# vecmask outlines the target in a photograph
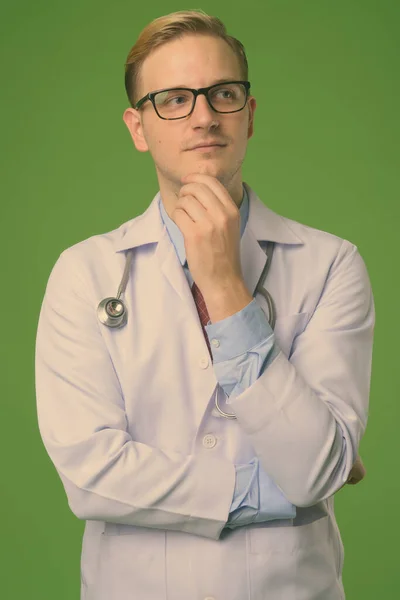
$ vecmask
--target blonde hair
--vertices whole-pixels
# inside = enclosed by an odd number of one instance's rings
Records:
[[[223,39],[228,43],[238,58],[243,80],[248,81],[248,64],[243,44],[235,38],[227,34],[225,25],[219,18],[208,15],[200,9],[174,12],[156,19],[151,22],[143,29],[134,45],[129,52],[125,64],[125,88],[130,104],[134,108],[139,99],[137,95],[141,81],[141,73],[143,62],[152,51],[170,40],[182,38],[186,34],[192,34],[209,35]]]

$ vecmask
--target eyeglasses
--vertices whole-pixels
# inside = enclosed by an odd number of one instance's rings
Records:
[[[197,97],[202,94],[205,95],[210,106],[214,110],[219,113],[233,113],[243,110],[247,102],[250,85],[250,81],[233,81],[213,85],[208,87],[196,89],[186,88],[173,88],[154,91],[149,93],[135,104],[134,109],[139,110],[146,101],[150,100],[157,114],[161,119],[172,120],[184,118],[190,115],[194,109]]]

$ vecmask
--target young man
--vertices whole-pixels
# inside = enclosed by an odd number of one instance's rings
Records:
[[[334,514],[333,496],[346,482],[357,483],[366,473],[357,453],[367,420],[375,312],[371,287],[363,260],[353,243],[279,216],[264,205],[252,189],[242,181],[242,165],[253,129],[256,100],[249,93],[246,66],[239,43],[224,39],[219,20],[187,10],[155,21],[151,36],[143,33],[128,57],[126,84],[131,106],[122,115],[138,152],[150,152],[161,188],[145,213],[107,234],[95,236],[63,251],[51,273],[40,315],[36,353],[36,379],[39,425],[45,445],[63,483],[72,512],[86,523],[82,552],[82,600],[278,600],[343,600],[343,547]],[[101,300],[116,293],[126,263],[129,277],[121,298],[128,314],[121,327],[108,327],[122,305],[116,301],[107,316]],[[275,312],[261,295],[252,296],[267,261],[271,262],[265,286],[273,298]],[[161,38],[171,21],[180,24],[179,36]],[[199,28],[194,32],[183,29],[190,19]],[[265,242],[274,242],[273,261],[270,248],[265,255]]]

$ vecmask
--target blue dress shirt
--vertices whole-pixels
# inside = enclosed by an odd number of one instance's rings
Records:
[[[216,337],[220,342],[219,348],[213,349],[213,365],[218,382],[230,399],[242,393],[258,378],[277,356],[280,350],[275,341],[273,332],[262,310],[254,298],[248,305],[236,313],[212,324],[210,320],[205,327],[209,339]],[[235,465],[236,471],[235,488],[227,526],[232,528],[244,524],[275,519],[294,518],[296,514],[296,507],[287,500],[281,491],[263,470],[256,456],[249,464]],[[190,287],[193,283],[186,258],[183,235],[177,225],[168,215],[160,197],[159,206],[161,216],[182,265]],[[242,236],[246,226],[249,212],[249,202],[246,190],[243,185],[243,197],[240,207],[240,235]]]

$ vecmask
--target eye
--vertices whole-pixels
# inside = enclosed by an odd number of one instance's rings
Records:
[[[158,106],[180,106],[186,102],[184,101],[191,102],[193,95],[189,92],[185,92],[182,90],[177,91],[173,91],[166,90],[168,91],[158,93],[155,98],[155,101]],[[178,100],[184,100],[182,102]]]
[[[228,96],[221,96],[221,100],[234,100],[237,96],[237,94],[235,94],[235,90],[226,88],[221,90],[222,89],[217,90],[212,94],[213,98],[219,94],[228,94]]]
[[[226,89],[222,90],[218,90],[215,94],[212,95],[216,95],[221,93],[224,94],[222,93],[227,93],[233,95],[234,95],[232,90]]]
[[[165,102],[165,104],[169,104],[174,100],[178,100],[176,99],[183,98],[184,100],[188,100],[187,99],[185,96],[179,95],[181,96],[176,96],[173,98],[171,98]]]

